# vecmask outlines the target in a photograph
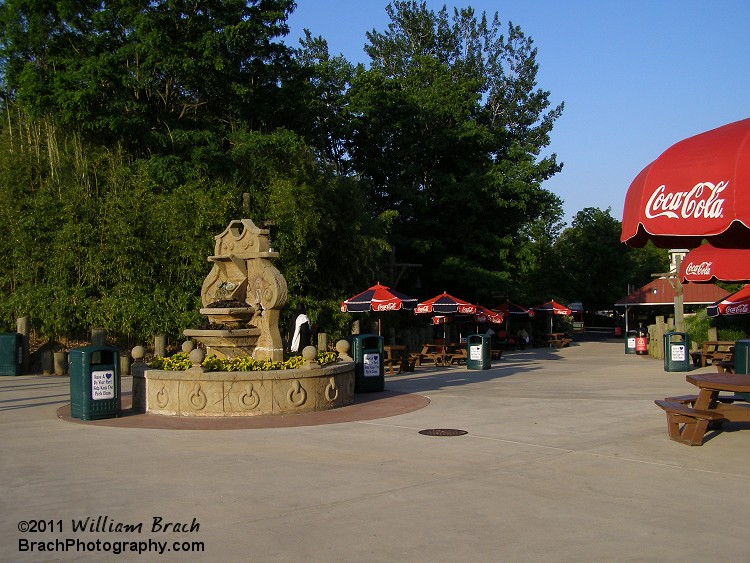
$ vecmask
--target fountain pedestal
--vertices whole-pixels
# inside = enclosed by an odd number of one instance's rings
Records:
[[[200,342],[207,348],[207,353],[230,359],[241,356],[251,356],[256,359],[283,360],[283,349],[278,323],[281,308],[285,305],[287,297],[286,281],[270,260],[279,256],[270,246],[269,230],[258,228],[250,219],[233,220],[224,231],[215,237],[214,255],[207,258],[214,265],[204,281],[201,291],[202,307],[200,313],[209,319],[209,329],[186,329],[183,334]]]

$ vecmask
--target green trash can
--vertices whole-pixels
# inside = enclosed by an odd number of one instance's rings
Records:
[[[69,354],[70,397],[71,404],[70,408],[72,417],[87,421],[101,419],[119,417],[121,409],[121,386],[119,368],[119,354],[117,348],[108,346],[92,345],[71,350]]]
[[[477,370],[489,369],[491,366],[491,344],[490,337],[485,334],[472,334],[467,337],[467,368]]]
[[[627,330],[625,338],[625,354],[636,354],[636,340],[638,335],[638,331],[634,330]]]
[[[734,353],[734,373],[739,374],[750,374],[750,340],[738,340],[735,342]]]
[[[5,334],[0,334],[0,376],[16,376],[21,375],[23,362],[23,336],[19,333],[9,333]]]
[[[668,372],[679,372],[690,371],[691,358],[689,352],[690,344],[688,334],[680,332],[669,332],[664,335],[664,370]]]
[[[355,393],[380,392],[384,391],[385,387],[384,358],[384,337],[374,334],[351,335],[347,339],[350,344],[350,354],[355,364]]]

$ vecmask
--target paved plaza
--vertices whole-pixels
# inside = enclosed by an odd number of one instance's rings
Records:
[[[270,422],[231,427],[148,425],[139,415],[103,424],[60,419],[70,398],[67,376],[0,377],[0,468],[3,477],[0,543],[5,561],[413,561],[417,562],[490,561],[747,561],[748,502],[750,489],[750,425],[731,424],[697,448],[668,440],[664,412],[654,405],[654,399],[697,392],[682,373],[666,373],[660,360],[625,353],[622,339],[589,339],[559,350],[535,349],[508,352],[488,370],[430,367],[386,378],[386,395],[360,398],[346,413],[306,415],[303,426]],[[425,429],[466,430],[459,436],[423,436]],[[122,377],[123,393],[130,391],[131,377]]]

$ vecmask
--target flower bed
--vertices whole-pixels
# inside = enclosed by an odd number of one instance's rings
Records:
[[[214,372],[225,371],[265,371],[295,369],[302,367],[305,361],[302,356],[294,356],[285,361],[257,360],[249,356],[230,359],[220,358],[214,355],[210,355],[205,358],[201,365],[205,370]],[[174,371],[185,371],[191,367],[191,362],[188,353],[181,352],[165,358],[159,357],[155,358],[150,364],[152,368],[156,369]],[[337,361],[339,355],[335,352],[319,352],[314,360],[321,366],[329,365]]]

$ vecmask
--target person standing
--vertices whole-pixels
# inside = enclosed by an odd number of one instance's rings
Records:
[[[311,344],[311,338],[312,332],[310,322],[303,305],[297,311],[294,323],[294,327],[290,350],[293,353],[298,353]]]

